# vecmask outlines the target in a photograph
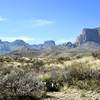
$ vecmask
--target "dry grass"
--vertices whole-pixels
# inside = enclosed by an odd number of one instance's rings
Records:
[[[74,58],[70,57],[64,58],[28,58],[24,57],[20,58],[16,57],[8,57],[4,56],[6,57],[0,57],[0,78],[2,85],[0,85],[0,87],[2,91],[0,91],[2,97],[4,93],[4,95],[8,95],[8,93],[13,93],[15,92],[10,92],[14,90],[13,86],[11,91],[10,88],[4,87],[2,86],[7,83],[14,84],[15,84],[14,81],[18,83],[20,91],[23,91],[21,90],[24,85],[25,92],[24,90],[24,92],[28,94],[34,93],[35,94],[36,92],[36,91],[30,92],[32,88],[33,90],[35,89],[40,90],[39,92],[40,94],[43,88],[38,88],[43,86],[45,88],[44,92],[49,91],[61,91],[63,87],[67,85],[67,89],[69,86],[69,88],[71,87],[83,90],[89,91],[93,91],[100,92],[100,87],[99,89],[100,83],[100,59],[96,58],[92,56]],[[33,86],[37,80],[38,84],[37,83],[36,87]],[[7,90],[7,92],[2,93],[3,90]],[[87,94],[83,94],[81,96],[83,97]],[[19,74],[20,72],[25,74]],[[40,83],[43,82],[44,84],[44,85]],[[38,97],[39,94],[37,95],[34,95]],[[26,86],[30,85],[29,86],[29,87]],[[17,86],[16,88],[18,88]],[[29,100],[31,100],[30,98]],[[41,96],[42,98],[42,95]]]

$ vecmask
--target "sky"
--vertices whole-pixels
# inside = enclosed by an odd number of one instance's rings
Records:
[[[13,41],[17,39],[21,39],[28,43],[33,44],[38,44],[43,42],[46,40],[55,40],[57,44],[70,41],[74,42],[76,38],[80,33],[83,28],[91,28],[100,27],[100,0],[0,0],[0,39],[4,40],[5,41]]]

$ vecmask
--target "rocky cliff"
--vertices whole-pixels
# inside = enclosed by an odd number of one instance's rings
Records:
[[[88,29],[90,28],[84,28],[81,33],[77,38],[76,43],[78,46],[84,43],[89,42],[94,42],[100,44],[100,28]]]

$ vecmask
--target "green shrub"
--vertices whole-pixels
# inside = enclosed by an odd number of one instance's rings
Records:
[[[21,99],[21,97],[25,98],[23,97],[31,98],[35,98],[40,99],[46,95],[45,84],[41,81],[36,78],[36,76],[32,75],[32,73],[31,72],[25,73],[21,71],[15,71],[14,70],[10,71],[8,72],[10,73],[4,74],[0,77],[0,96],[2,99],[3,100],[7,99],[8,100],[8,98],[16,98],[15,100],[22,100],[20,99],[16,99],[20,97]],[[11,99],[13,100],[15,99]],[[28,100],[27,98],[26,100]]]
[[[70,57],[60,57],[56,59],[58,60],[57,61],[61,63],[63,63],[65,61],[69,61],[70,59]]]
[[[44,62],[41,60],[34,60],[33,63],[33,68],[37,71],[41,70],[42,66],[43,68]]]
[[[76,81],[76,79],[79,80],[85,80],[88,79],[86,80],[95,79],[100,80],[100,72],[97,68],[97,70],[94,70],[88,66],[85,65],[87,64],[76,62],[73,63],[73,64],[65,68],[63,74],[64,80],[67,81],[75,79]]]
[[[77,62],[74,63],[70,66],[64,70],[63,74],[63,78],[64,82],[69,86],[67,87],[74,86],[75,86],[79,88],[79,89],[92,90],[96,90],[100,91],[100,87],[99,89],[100,83],[100,70],[98,69],[94,70],[89,67],[90,66],[86,66],[82,63],[77,63],[79,62],[75,63]]]
[[[96,58],[100,59],[100,52],[92,52],[92,56],[95,58]]]
[[[47,92],[48,91],[60,91],[60,90],[63,86],[63,81],[61,71],[59,74],[58,70],[56,73],[56,71],[52,71],[49,76],[49,73],[48,76],[44,76],[42,79],[42,81],[46,83]]]
[[[63,85],[61,80],[57,80],[50,77],[51,78],[47,78],[43,80],[46,84],[47,91],[56,91],[54,92],[60,91],[60,90]]]
[[[99,88],[100,84],[100,81],[96,80],[83,80],[85,81],[78,80],[80,81],[75,81],[74,80],[73,85],[80,89],[90,90],[94,91],[95,90],[98,92],[100,92],[100,86]]]

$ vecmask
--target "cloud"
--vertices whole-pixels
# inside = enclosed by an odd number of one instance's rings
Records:
[[[42,26],[50,25],[55,23],[56,22],[44,19],[37,19],[32,21],[32,25],[33,27]]]
[[[1,16],[0,17],[0,22],[3,21],[4,21],[6,20],[7,19]]]

